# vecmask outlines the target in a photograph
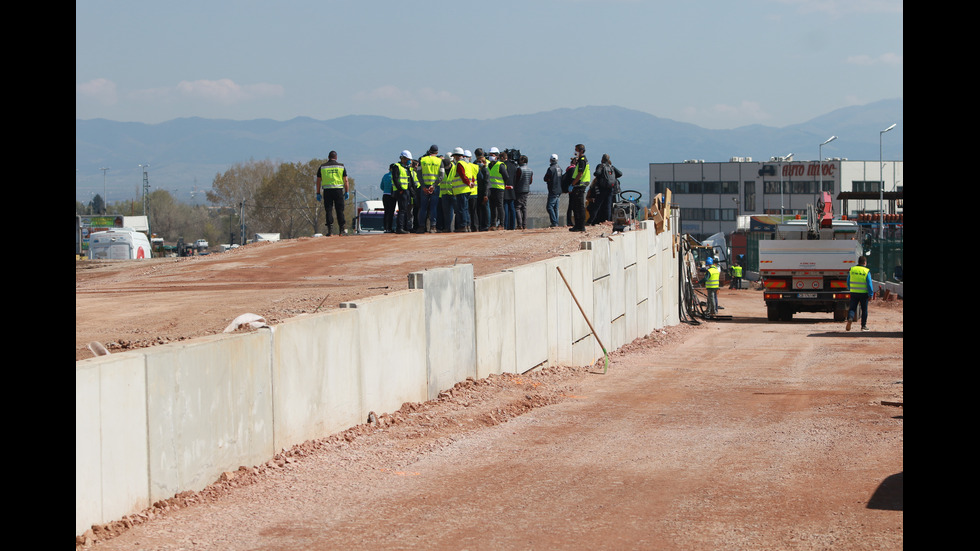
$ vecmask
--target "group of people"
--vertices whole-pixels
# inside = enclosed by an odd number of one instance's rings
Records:
[[[534,177],[526,156],[515,150],[501,150],[494,146],[485,152],[481,147],[471,151],[456,146],[448,155],[441,155],[437,145],[433,145],[417,160],[408,149],[401,151],[398,162],[392,163],[380,182],[384,211],[384,232],[389,233],[441,233],[527,229],[527,200]],[[558,163],[558,154],[552,154],[544,179],[548,189],[547,210],[551,227],[559,226],[558,203],[563,192],[571,197],[566,218],[571,231],[585,231],[585,225],[611,220],[612,205],[619,190],[620,171],[612,165],[609,155],[604,155],[593,173],[585,153],[585,145],[577,144],[569,165],[564,171]],[[349,191],[346,169],[337,159],[337,152],[331,151],[326,162],[319,167],[316,179],[317,200],[324,201],[327,226],[326,235],[330,235],[335,213],[340,234],[346,234],[343,205]]]

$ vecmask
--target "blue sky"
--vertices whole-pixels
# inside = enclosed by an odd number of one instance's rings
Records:
[[[779,127],[799,123],[839,108],[903,96],[903,3],[899,0],[504,0],[482,3],[432,1],[423,3],[383,0],[171,1],[76,0],[76,118],[156,123],[180,117],[287,120],[301,115],[323,120],[361,113],[413,120],[483,119],[592,105],[616,105],[714,130],[756,124]]]

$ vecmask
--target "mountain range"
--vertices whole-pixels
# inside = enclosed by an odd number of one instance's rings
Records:
[[[157,124],[112,121],[103,119],[76,120],[76,198],[83,202],[106,189],[109,202],[140,197],[143,182],[141,165],[149,165],[147,172],[150,189],[167,189],[183,202],[203,202],[203,191],[209,189],[215,176],[236,163],[268,159],[278,162],[306,162],[335,150],[368,198],[376,196],[381,176],[404,148],[418,158],[434,143],[445,153],[458,146],[468,149],[496,147],[518,149],[530,159],[529,166],[542,176],[552,152],[566,165],[577,143],[584,143],[593,165],[606,153],[623,173],[623,188],[648,189],[649,163],[676,162],[692,159],[723,163],[733,157],[748,157],[756,161],[794,152],[794,160],[817,160],[821,143],[835,135],[838,139],[822,147],[823,158],[879,159],[879,136],[884,160],[903,160],[903,99],[893,99],[839,109],[802,123],[779,128],[756,124],[727,130],[708,129],[616,106],[593,106],[489,119],[460,119],[444,121],[415,121],[355,114],[325,121],[300,116],[288,121],[181,118]],[[537,178],[531,191],[544,191],[543,182]],[[879,132],[894,123],[898,125],[885,136]]]

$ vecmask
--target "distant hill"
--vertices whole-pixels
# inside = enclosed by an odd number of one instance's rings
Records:
[[[794,153],[796,160],[818,159],[818,145],[834,134],[839,138],[822,149],[824,158],[841,157],[853,160],[874,160],[879,158],[879,132],[893,123],[899,123],[885,138],[884,157],[888,160],[903,160],[903,99],[894,99],[840,109],[809,121],[781,128],[753,125],[727,130],[712,130],[615,106],[593,106],[482,120],[414,121],[362,115],[352,115],[324,121],[301,116],[287,121],[264,119],[241,121],[195,118],[183,118],[156,124],[117,122],[102,119],[76,120],[76,157],[77,199],[84,201],[103,190],[102,166],[111,168],[106,177],[109,201],[139,197],[142,179],[138,165],[148,163],[150,188],[173,191],[181,201],[190,202],[192,190],[207,191],[216,175],[237,162],[266,159],[285,162],[305,162],[336,150],[363,192],[373,193],[385,169],[406,148],[418,157],[433,143],[445,152],[457,146],[472,150],[481,147],[516,148],[529,157],[531,168],[542,177],[552,152],[567,164],[576,143],[584,143],[593,164],[606,152],[624,173],[623,185],[644,190],[648,186],[648,163],[690,160],[727,161],[734,156],[765,160],[772,156]],[[531,190],[544,190],[538,178]]]

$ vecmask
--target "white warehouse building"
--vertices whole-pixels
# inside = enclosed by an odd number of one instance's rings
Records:
[[[854,220],[859,213],[876,213],[882,211],[879,196],[883,194],[885,214],[902,214],[903,161],[883,161],[879,170],[879,161],[853,161],[835,158],[818,161],[786,161],[776,158],[766,161],[754,161],[750,158],[735,157],[728,162],[687,161],[680,163],[653,163],[649,164],[650,198],[669,189],[673,206],[680,211],[681,233],[689,233],[699,240],[718,232],[729,233],[736,229],[739,216],[764,215],[793,217],[798,214],[805,218],[808,205],[815,205],[822,190],[831,193],[835,218],[845,214]],[[885,187],[881,192],[882,179]]]

